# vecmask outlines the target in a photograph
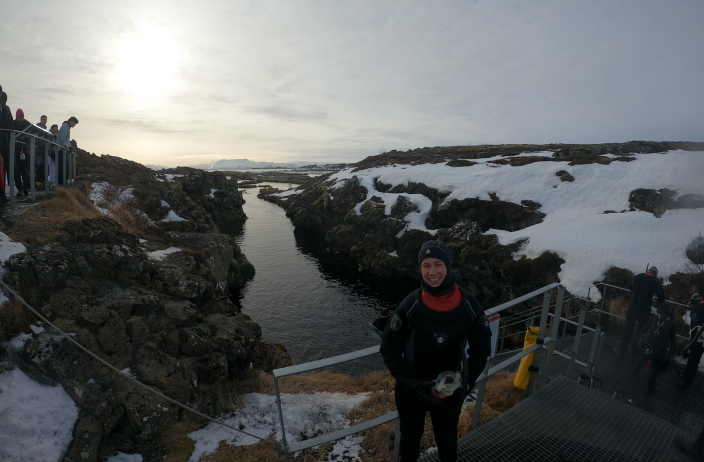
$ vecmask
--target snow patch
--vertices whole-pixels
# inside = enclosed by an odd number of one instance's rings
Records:
[[[73,401],[60,385],[55,387],[40,385],[18,369],[13,369],[0,375],[0,448],[0,460],[6,460],[34,462],[59,462],[73,438],[72,433],[74,425],[78,417],[78,409]]]
[[[284,197],[289,197],[289,196],[298,194],[302,192],[301,190],[289,189],[291,190],[284,191],[280,193],[271,194],[273,195],[271,196],[275,196],[283,198]]]
[[[214,194],[219,190],[215,189],[211,189],[211,193],[208,195],[212,198],[214,198]]]
[[[148,259],[161,261],[168,255],[174,253],[179,252],[183,249],[176,247],[171,247],[166,249],[149,252],[147,254]]]
[[[166,218],[162,219],[161,222],[172,222],[187,221],[187,220],[177,215],[173,210],[169,210],[169,212]]]
[[[161,199],[160,203],[162,207],[163,206],[166,207],[171,208],[170,206],[165,200]]]
[[[105,462],[143,462],[143,457],[138,454],[127,454],[119,452],[118,451],[117,455],[109,457]]]
[[[0,231],[0,280],[4,272],[4,265],[11,256],[17,254],[26,252],[26,247],[21,243],[12,241],[10,237]],[[1,304],[9,300],[2,290],[0,290],[0,304]]]
[[[175,178],[181,177],[185,176],[182,174],[164,174],[166,181],[171,181]]]
[[[397,251],[392,251],[394,252],[388,252],[388,254],[389,256],[398,257]]]
[[[310,394],[281,394],[287,441],[300,441],[301,435],[310,438],[348,427],[351,423],[345,416],[368,397],[369,393],[350,395],[342,393],[316,392]],[[225,423],[244,430],[254,435],[264,438],[271,436],[281,440],[281,431],[278,422],[278,413],[275,396],[255,393],[240,396],[242,407],[229,417],[224,419]],[[207,427],[189,434],[190,438],[195,441],[195,448],[188,462],[197,462],[202,456],[215,452],[221,440],[233,446],[251,445],[259,441],[251,437],[234,432],[230,429],[211,422]],[[347,451],[358,454],[361,441],[349,440],[340,443],[339,452]]]

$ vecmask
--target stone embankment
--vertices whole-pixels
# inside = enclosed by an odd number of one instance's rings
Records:
[[[37,238],[26,241],[27,252],[12,256],[5,265],[3,279],[52,322],[105,361],[169,397],[214,416],[223,410],[222,394],[252,366],[260,350],[270,347],[260,343],[261,328],[232,302],[247,278],[253,277],[254,269],[231,236],[219,232],[219,228],[241,224],[246,219],[236,181],[217,173],[183,168],[156,173],[134,162],[110,156],[98,156],[79,151],[79,182],[91,183],[95,217],[62,223],[58,237],[45,242]],[[117,452],[144,454],[146,460],[159,460],[159,448],[153,444],[154,435],[187,415],[183,411],[128,381],[73,346],[49,327],[29,335],[23,347],[11,354],[21,368],[36,377],[44,377],[61,384],[80,409],[72,443],[63,461],[100,461]],[[24,226],[22,214],[6,220],[6,232],[12,236],[14,227]]]

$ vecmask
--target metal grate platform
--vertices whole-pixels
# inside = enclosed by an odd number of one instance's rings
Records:
[[[673,424],[632,404],[615,400],[602,390],[591,390],[563,377],[557,377],[541,390],[509,411],[459,440],[458,461],[553,461],[557,462],[602,461],[690,461],[687,457],[680,454],[672,444],[673,438],[682,432]],[[422,462],[435,462],[439,460],[436,452],[422,458]]]

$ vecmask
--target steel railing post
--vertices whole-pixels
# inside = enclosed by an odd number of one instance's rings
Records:
[[[545,338],[545,334],[552,295],[552,290],[544,292],[544,297],[540,320],[537,343],[542,344]],[[538,371],[533,372],[529,372],[530,374],[529,382],[527,390],[527,397],[532,394],[539,372],[540,368],[544,362],[539,359],[538,351],[534,356],[533,367],[538,367]],[[540,349],[541,355],[545,354],[544,350]]]
[[[476,430],[478,428],[480,415],[485,391],[488,380],[489,362],[488,360],[483,372],[485,378],[480,384],[478,388],[477,397],[475,403],[475,407],[472,420],[472,430]]]
[[[73,164],[73,179],[75,182],[77,171],[77,153],[74,153]]]
[[[15,158],[15,137],[14,132],[11,132],[9,155],[9,170],[8,174],[10,194],[10,204],[13,211],[15,207],[15,196],[14,187],[15,183],[14,180]]]
[[[49,163],[49,157],[50,145],[47,141],[45,144],[44,163],[44,184],[45,194],[48,193],[48,187],[49,171],[48,167]]]
[[[63,186],[66,186],[67,172],[67,158],[69,154],[68,149],[69,148],[64,147],[63,151],[62,149],[63,154],[62,159],[62,164],[63,170],[62,172],[63,176],[62,181]]]
[[[597,351],[600,344],[601,338],[601,334],[602,328],[600,324],[597,324],[596,329],[593,335],[594,335],[587,364],[586,374],[591,375],[594,365],[594,363],[597,358]]]
[[[541,388],[547,385],[552,365],[552,360],[554,356],[554,351],[556,342],[552,339],[549,339],[546,356],[546,359],[543,366],[541,374],[540,386]]]
[[[571,356],[566,375],[566,378],[570,376],[575,364],[575,356],[578,354],[582,331],[586,314],[586,310],[580,308],[580,313],[579,320],[572,349],[573,353]]]
[[[600,323],[601,314],[604,310],[606,295],[608,287],[606,286],[604,286],[604,290],[602,295],[602,299],[601,308],[598,315],[598,322]]]
[[[541,374],[540,386],[542,387],[546,385],[549,379],[549,375],[552,367],[552,362],[554,355],[555,342],[554,340],[549,343]],[[563,286],[559,286],[556,302],[555,310],[551,332],[555,332],[556,337],[558,333],[564,299],[564,292],[565,290]]]
[[[288,446],[286,440],[285,430],[281,402],[280,392],[279,388],[278,377],[275,376],[274,379],[275,390],[279,416],[280,420],[281,429],[283,446],[286,451],[286,461],[288,462],[289,458],[288,453]]]
[[[396,419],[395,430],[394,446],[393,455],[393,462],[399,462],[400,444],[401,435],[400,424],[400,419]]]
[[[33,204],[35,201],[35,163],[36,153],[35,138],[31,136],[30,141],[30,170],[29,174],[30,180],[30,184],[31,200]]]
[[[504,324],[502,328],[501,340],[500,349],[499,351],[502,352],[504,348],[505,332],[506,328],[506,324],[504,321]]]

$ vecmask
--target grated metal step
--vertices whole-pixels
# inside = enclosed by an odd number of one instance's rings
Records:
[[[602,390],[591,390],[563,377],[557,377],[541,390],[501,416],[460,439],[458,449],[458,461],[571,461],[690,461],[673,447],[672,441],[675,436],[684,433],[670,422],[631,404],[615,400]],[[439,460],[436,452],[422,457],[422,462],[435,462]]]

